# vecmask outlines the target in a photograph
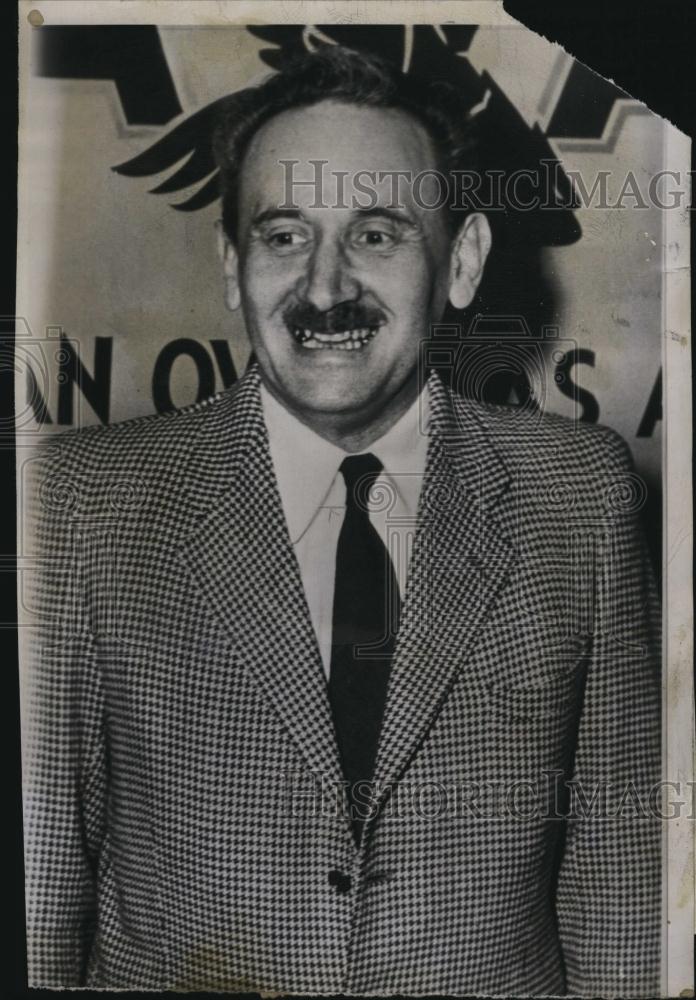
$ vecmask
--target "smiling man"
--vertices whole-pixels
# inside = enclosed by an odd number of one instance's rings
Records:
[[[376,60],[335,46],[306,56],[231,104],[216,130],[215,149],[223,180],[220,240],[227,304],[242,309],[255,360],[235,388],[180,411],[59,438],[42,461],[40,540],[46,544],[40,596],[47,620],[33,668],[27,772],[28,931],[31,985],[353,994],[650,995],[658,988],[660,828],[643,808],[659,775],[659,666],[655,594],[633,506],[621,501],[635,479],[623,442],[612,431],[466,400],[421,366],[422,347],[448,302],[465,309],[476,292],[491,244],[487,220],[440,203],[442,177],[475,161],[472,125],[456,94],[406,77]]]
[[[424,207],[435,202],[434,193],[407,183],[394,190],[394,172],[416,179],[442,161],[427,128],[405,110],[327,99],[311,106],[280,112],[260,127],[249,144],[240,173],[238,218],[224,249],[228,304],[233,308],[241,305],[266,388],[287,410],[325,438],[349,451],[359,451],[387,431],[412,405],[418,393],[418,362],[420,347],[433,321],[441,319],[448,297],[463,308],[474,295],[490,244],[490,230],[483,215],[471,213],[454,237],[445,212]],[[310,165],[306,150],[323,151],[326,159],[319,186],[312,167],[303,179],[299,168],[292,178],[293,207],[285,207],[289,184],[279,159]],[[367,157],[374,180],[367,196],[364,178]],[[217,139],[224,172],[226,149],[224,131]]]

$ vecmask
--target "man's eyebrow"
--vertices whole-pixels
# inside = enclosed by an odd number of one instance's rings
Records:
[[[412,219],[405,211],[401,210],[392,209],[382,206],[377,206],[366,208],[357,208],[355,212],[356,217],[361,218],[371,218],[384,219],[417,228],[417,222]]]
[[[371,218],[384,219],[414,228],[418,228],[418,224],[405,211],[393,209],[386,207],[375,206],[366,208],[357,207],[353,213],[354,217],[360,219]],[[293,219],[306,220],[303,214],[299,209],[289,208],[267,209],[255,215],[252,220],[252,225],[257,226],[280,219]]]
[[[257,214],[252,220],[252,225],[260,225],[264,223],[274,221],[277,219],[303,219],[302,213],[297,209],[268,209]]]

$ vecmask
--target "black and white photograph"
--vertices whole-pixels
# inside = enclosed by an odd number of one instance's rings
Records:
[[[690,139],[673,124],[558,44],[515,21],[498,3],[20,2],[18,257],[14,369],[23,838],[29,988],[366,996],[666,997],[694,995],[694,740],[691,565]]]

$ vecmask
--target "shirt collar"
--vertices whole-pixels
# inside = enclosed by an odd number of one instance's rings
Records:
[[[379,459],[383,466],[383,475],[389,478],[405,508],[405,513],[410,517],[416,516],[427,456],[429,421],[429,394],[426,386],[411,406],[387,432],[367,449]]]
[[[318,510],[326,501],[342,462],[348,453],[320,436],[286,410],[261,383],[260,394],[272,461],[291,540],[294,545],[307,530]],[[389,478],[406,510],[408,516],[415,517],[426,463],[430,411],[429,392],[425,387],[411,406],[385,434],[365,450],[377,456],[384,467],[383,475]]]

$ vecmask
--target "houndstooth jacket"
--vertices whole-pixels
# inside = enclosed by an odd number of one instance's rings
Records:
[[[657,604],[636,519],[642,494],[622,440],[612,432],[533,413],[467,403],[432,374],[428,461],[368,815],[359,850],[351,837],[323,671],[273,473],[260,403],[258,371],[253,367],[233,389],[180,411],[59,436],[37,460],[37,618],[24,692],[27,912],[30,985],[306,993],[651,996],[658,990],[660,891],[659,825],[643,808],[650,788],[659,778],[660,693]]]

